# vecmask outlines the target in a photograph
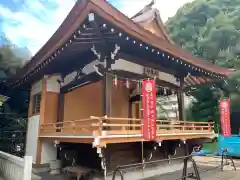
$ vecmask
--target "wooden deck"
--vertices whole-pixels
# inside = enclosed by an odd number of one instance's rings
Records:
[[[61,122],[48,124],[44,124],[40,126],[40,138],[46,138],[63,142],[90,143],[91,143],[96,147],[101,147],[107,144],[112,143],[139,142],[144,140],[141,135],[141,119],[125,118],[120,118],[108,117],[104,117],[92,117],[85,119],[70,121]],[[195,122],[179,121],[157,120],[157,136],[156,141],[170,140],[177,139],[183,140],[199,138],[213,138],[215,134],[213,130],[213,123],[205,122]]]

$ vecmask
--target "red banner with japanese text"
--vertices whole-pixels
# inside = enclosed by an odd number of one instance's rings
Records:
[[[144,139],[147,140],[154,140],[156,137],[156,85],[155,80],[143,80],[142,83],[142,107],[143,111],[142,128],[142,134]]]
[[[227,137],[231,136],[231,132],[230,119],[230,100],[228,99],[223,99],[225,100],[220,100],[220,115],[222,134],[223,136]]]

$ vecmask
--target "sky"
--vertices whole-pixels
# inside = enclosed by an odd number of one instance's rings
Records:
[[[77,0],[0,0],[0,35],[4,33],[9,40],[13,43],[20,47],[26,47],[30,50],[33,55],[43,46],[61,24],[74,5]],[[194,0],[156,0],[155,6],[160,12],[162,18],[164,22],[170,17],[174,16],[177,11],[180,7],[186,3],[193,1]],[[140,10],[147,4],[152,0],[107,0],[115,7],[125,14],[130,17],[136,13]]]

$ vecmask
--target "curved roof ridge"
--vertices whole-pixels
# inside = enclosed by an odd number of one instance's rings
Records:
[[[28,79],[27,75],[30,73],[34,74],[38,72],[47,64],[56,57],[57,51],[61,51],[58,49],[65,45],[65,44],[77,30],[87,16],[89,12],[93,12],[104,18],[108,23],[112,24],[130,36],[139,40],[149,45],[153,48],[159,49],[164,52],[169,53],[173,57],[179,58],[185,63],[201,69],[205,71],[205,73],[213,72],[215,74],[222,76],[221,79],[232,74],[232,70],[220,67],[213,64],[200,58],[193,56],[191,53],[184,50],[179,46],[175,45],[151,32],[139,24],[130,19],[106,1],[100,0],[82,0],[77,2],[61,25],[52,36],[38,52],[32,58],[12,79],[12,83],[21,83]],[[147,6],[143,12],[146,12],[146,10],[152,9],[152,6]],[[159,17],[156,13],[155,9],[155,15],[153,16]]]

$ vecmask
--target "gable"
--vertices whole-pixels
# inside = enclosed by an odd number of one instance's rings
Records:
[[[141,14],[135,15],[132,19],[133,21],[141,26],[145,29],[156,35],[165,41],[167,41],[171,43],[173,43],[167,33],[164,25],[161,19],[159,11],[156,9],[149,9]]]
[[[156,35],[162,39],[168,41],[168,40],[165,35],[164,35],[162,31],[159,27],[156,21],[151,21],[153,22],[145,23],[137,23],[139,24],[145,29]]]

